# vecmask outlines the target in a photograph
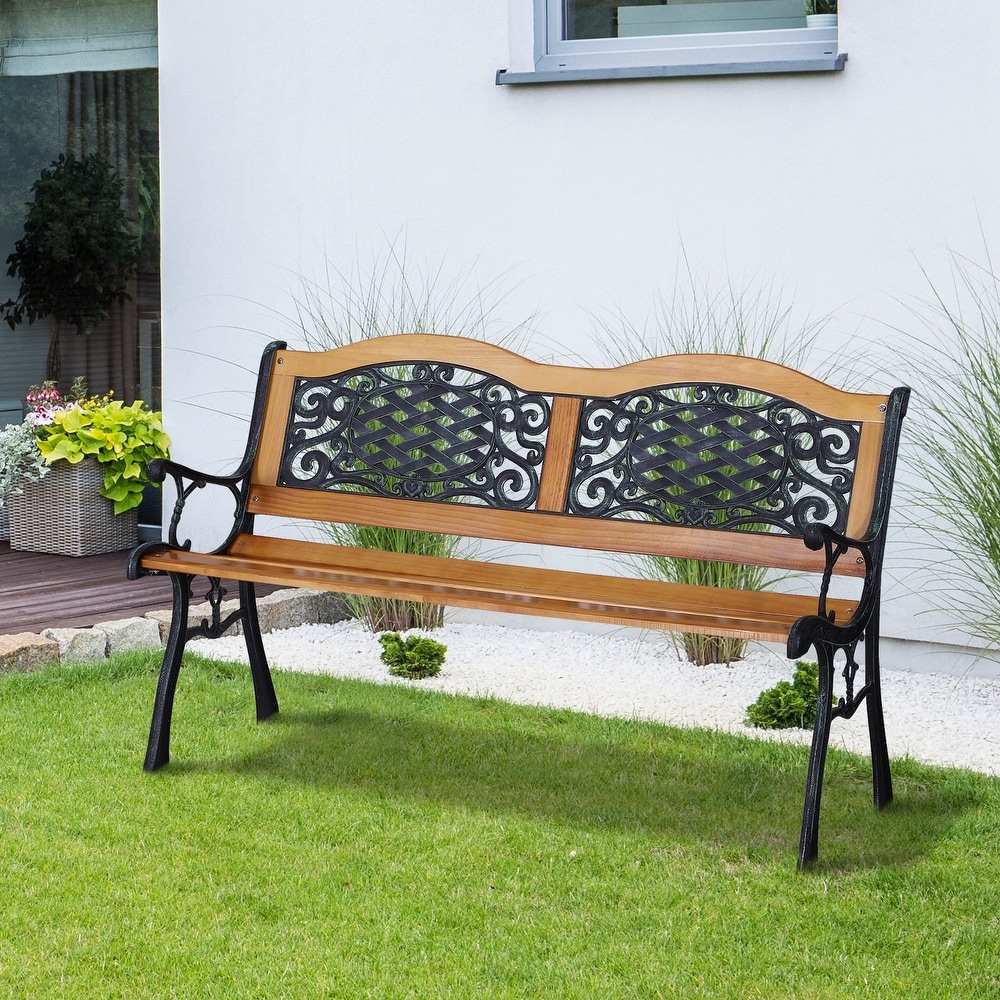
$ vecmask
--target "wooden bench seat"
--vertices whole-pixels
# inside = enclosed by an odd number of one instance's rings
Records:
[[[130,557],[129,576],[168,573],[173,587],[173,619],[156,698],[145,767],[151,771],[168,762],[172,703],[185,644],[193,635],[218,636],[236,621],[243,622],[260,720],[278,710],[257,621],[254,584],[296,586],[445,605],[785,643],[792,659],[813,648],[820,663],[820,703],[814,727],[799,852],[800,867],[816,857],[820,795],[831,721],[866,705],[871,733],[874,802],[883,807],[892,797],[878,676],[878,623],[883,552],[899,433],[909,390],[880,394],[847,393],[790,369],[757,359],[711,355],[667,356],[607,370],[544,365],[480,341],[437,335],[401,335],[364,341],[327,352],[290,351],[277,342],[263,353],[245,458],[230,476],[211,476],[168,461],[152,462],[150,478],[173,483],[176,501],[167,540],[141,545]],[[815,578],[814,594],[732,590],[481,560],[390,553],[257,532],[256,517],[356,524],[604,552],[753,564]],[[210,552],[194,552],[178,531],[188,497],[203,489],[218,489],[236,505],[232,531]],[[191,580],[208,577],[214,617],[197,627],[186,626]],[[239,580],[239,609],[222,619],[219,579]],[[848,596],[830,596],[834,576],[855,581]],[[863,645],[863,682],[856,683],[858,644]],[[834,698],[835,661],[842,674],[843,693]]]
[[[285,586],[328,590],[494,611],[575,619],[620,625],[785,642],[795,621],[816,611],[816,597],[679,585],[639,579],[408,554],[390,553],[340,546],[332,551],[330,544],[246,535],[236,539],[227,554],[209,555],[175,549],[149,556],[143,561],[146,569],[210,577],[226,577]],[[840,621],[850,621],[857,602],[828,600],[827,605]]]

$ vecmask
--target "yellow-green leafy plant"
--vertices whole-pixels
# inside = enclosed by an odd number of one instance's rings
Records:
[[[52,406],[36,426],[37,446],[47,466],[61,459],[75,465],[91,456],[103,465],[104,481],[99,493],[113,502],[116,515],[139,506],[147,482],[146,467],[151,459],[168,457],[170,440],[163,430],[161,412],[150,410],[141,400],[128,405],[107,395],[80,399],[65,406]]]

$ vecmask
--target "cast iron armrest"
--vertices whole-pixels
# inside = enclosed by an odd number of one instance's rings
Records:
[[[805,616],[794,623],[789,633],[787,644],[787,657],[797,659],[805,654],[815,641],[825,641],[840,646],[849,645],[862,636],[879,604],[881,549],[878,537],[851,538],[824,524],[808,527],[803,536],[804,545],[813,550],[825,549],[825,563],[816,615]],[[855,559],[865,567],[864,580],[857,608],[849,623],[837,625],[833,612],[828,612],[826,602],[834,569],[839,559],[852,551],[858,553]]]
[[[248,519],[253,517],[247,513],[245,491],[248,480],[246,461],[231,475],[214,475],[195,470],[169,459],[154,459],[147,465],[147,475],[151,483],[162,483],[169,477],[174,481],[176,497],[169,525],[166,545],[172,548],[189,549],[191,544],[189,539],[182,542],[178,539],[177,530],[187,499],[196,490],[210,486],[219,486],[228,490],[235,503],[233,528],[215,552],[225,551],[235,535],[250,525]]]

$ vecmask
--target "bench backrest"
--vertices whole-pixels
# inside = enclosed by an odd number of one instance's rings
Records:
[[[845,392],[788,368],[757,359],[716,355],[670,355],[611,369],[588,369],[537,363],[492,344],[442,335],[400,335],[364,341],[326,352],[287,351],[273,344],[264,358],[254,420],[260,427],[248,505],[250,513],[429,530],[476,537],[820,570],[824,558],[801,541],[809,525],[823,522],[852,537],[863,537],[885,520],[906,389],[882,396]],[[863,575],[864,567],[844,559],[838,571]]]

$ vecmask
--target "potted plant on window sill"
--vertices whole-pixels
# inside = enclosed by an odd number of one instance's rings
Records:
[[[837,0],[805,0],[806,20],[807,27],[832,27],[838,25]]]
[[[76,556],[92,555],[131,547],[137,540],[137,510],[147,483],[146,466],[153,458],[168,457],[169,439],[163,431],[161,413],[149,410],[141,400],[127,406],[109,396],[81,398],[64,405],[52,387],[44,388],[49,395],[28,418],[34,437],[33,443],[48,472],[34,482],[25,482],[7,498],[12,549]],[[28,402],[37,402],[37,394],[31,394]]]

